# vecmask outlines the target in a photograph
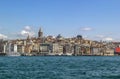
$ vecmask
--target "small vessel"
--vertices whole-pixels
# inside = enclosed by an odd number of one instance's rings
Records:
[[[120,46],[117,46],[115,49],[114,53],[120,55]]]
[[[7,56],[21,56],[21,54],[17,52],[11,52],[7,53]]]

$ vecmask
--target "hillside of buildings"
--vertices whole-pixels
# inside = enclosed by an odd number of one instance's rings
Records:
[[[40,29],[38,33],[38,37],[31,37],[28,35],[29,36],[25,39],[8,40],[1,40],[0,43],[0,54],[3,55],[15,55],[32,56],[36,56],[53,55],[71,55],[69,56],[73,55],[75,56],[88,55],[93,56],[91,55],[102,56],[112,56],[114,55],[114,51],[115,47],[119,45],[120,43],[118,42],[103,42],[88,40],[84,39],[81,35],[78,35],[72,38],[66,38],[62,37],[59,33],[59,35],[55,37],[51,36],[46,36],[48,37],[43,36],[43,33],[41,29]]]

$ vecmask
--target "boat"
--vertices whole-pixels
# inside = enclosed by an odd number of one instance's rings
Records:
[[[7,53],[7,56],[21,56],[21,54],[17,52],[11,52]]]
[[[115,49],[114,53],[120,55],[120,46],[117,46]]]

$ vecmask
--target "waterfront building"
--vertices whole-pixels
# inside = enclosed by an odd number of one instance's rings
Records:
[[[17,52],[17,44],[11,44],[10,48],[10,52]]]
[[[57,43],[53,43],[51,49],[52,47],[52,53],[56,54],[57,52],[58,54],[59,49],[59,45]]]
[[[104,54],[104,56],[114,56],[114,49],[106,48]]]
[[[90,48],[90,46],[88,45],[83,44],[85,45],[81,45],[81,49],[82,55],[91,55]]]
[[[59,45],[59,52],[58,50],[60,56],[61,55],[63,54],[63,45]]]
[[[62,55],[63,53],[63,46],[57,43],[53,43],[51,46],[53,56],[54,55]]]
[[[9,54],[11,51],[11,42],[10,41],[6,41],[6,43],[4,45],[4,49],[3,49],[6,54]]]
[[[81,46],[79,45],[74,45],[74,55],[82,55],[83,51],[81,51]]]
[[[21,53],[25,53],[25,46],[23,45],[17,45],[17,52]]]
[[[50,52],[50,44],[44,43],[40,44],[40,46],[39,51],[41,55],[48,55]]]
[[[31,53],[32,49],[32,45],[26,45],[24,50],[25,54],[26,55],[32,54]]]
[[[3,48],[1,52],[2,53],[6,53],[6,45],[5,44],[1,47]]]
[[[5,44],[4,42],[3,49],[4,54],[5,53],[9,50],[8,47],[9,46],[7,42]]]
[[[1,38],[0,43],[0,53],[4,53],[4,47],[5,47],[3,43],[3,40]]]
[[[101,55],[99,56],[103,55],[104,52],[100,52],[102,51],[102,48],[98,47],[91,47],[91,51],[92,55]]]
[[[39,52],[39,47],[40,45],[36,43],[35,43],[31,46],[34,46],[32,48],[32,52]]]
[[[73,52],[74,50],[71,44],[65,44],[63,47],[63,54],[66,55],[73,55],[75,53]]]

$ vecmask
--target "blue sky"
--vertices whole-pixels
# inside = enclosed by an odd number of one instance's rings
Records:
[[[23,35],[24,37],[28,33],[32,35],[37,36],[37,33],[40,27],[42,27],[45,36],[50,35],[56,36],[59,34],[60,34],[65,37],[73,37],[78,35],[79,34],[84,36],[85,38],[95,40],[120,40],[120,32],[119,34],[120,28],[120,0],[0,0],[0,37],[4,37],[6,36],[11,39],[18,38],[22,38]]]

